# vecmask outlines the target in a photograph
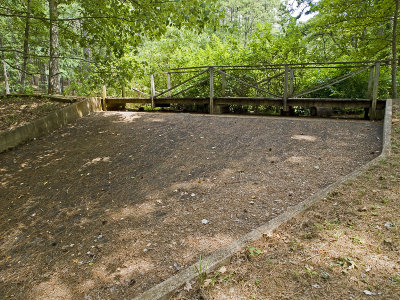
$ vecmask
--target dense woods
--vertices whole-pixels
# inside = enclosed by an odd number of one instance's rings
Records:
[[[54,94],[98,94],[102,84],[109,86],[109,93],[120,94],[121,86],[132,87],[149,84],[149,74],[162,72],[172,68],[205,65],[246,65],[250,64],[380,60],[391,59],[391,68],[382,68],[380,90],[381,97],[397,96],[397,68],[398,20],[399,0],[310,0],[270,1],[240,0],[137,1],[131,0],[0,0],[0,43],[2,66],[2,88],[5,93],[23,93],[40,92]],[[364,72],[347,82],[322,92],[331,96],[342,95],[345,91],[352,96],[362,94],[368,79],[368,72]],[[344,70],[310,71],[301,75],[307,84],[339,76]],[[157,78],[159,86],[165,86],[165,79]],[[313,16],[307,21],[302,21],[306,15]]]

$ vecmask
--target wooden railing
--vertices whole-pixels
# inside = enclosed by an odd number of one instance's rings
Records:
[[[331,106],[362,107],[370,110],[370,117],[375,120],[377,109],[384,105],[383,100],[378,100],[379,81],[381,66],[390,65],[390,60],[378,61],[339,62],[321,63],[275,64],[240,66],[204,66],[172,69],[168,72],[150,75],[150,88],[140,83],[130,89],[138,93],[138,97],[125,97],[125,92],[123,92],[124,97],[107,97],[105,87],[103,87],[103,106],[105,110],[110,107],[127,103],[147,103],[154,107],[165,104],[208,104],[210,114],[218,113],[218,107],[224,105],[240,104],[245,105],[270,105],[281,106],[283,113],[288,112],[290,106]],[[369,70],[369,76],[367,92],[359,98],[316,98],[304,97],[342,82]],[[299,91],[294,81],[297,72],[303,72],[308,69],[343,69],[350,70],[337,77]],[[156,92],[155,76],[166,76],[166,89]],[[172,75],[181,77],[189,74],[190,78],[185,78],[172,87]],[[237,91],[227,92],[228,81],[236,83]],[[201,87],[200,93],[194,96],[184,96],[196,87]],[[245,95],[239,95],[244,88],[249,92]],[[236,75],[243,71],[247,77]],[[249,74],[258,73],[249,80]],[[275,88],[272,92],[270,87]]]

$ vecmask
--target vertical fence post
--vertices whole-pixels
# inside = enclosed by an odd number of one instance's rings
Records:
[[[209,68],[210,84],[210,95],[209,112],[210,114],[214,114],[214,68],[212,67]]]
[[[155,95],[155,90],[154,75],[151,75],[151,107],[154,108],[155,108],[155,103],[154,99]]]
[[[378,61],[375,66],[375,70],[373,87],[371,109],[371,119],[376,119],[376,109],[378,94],[379,83],[380,69],[380,64]]]
[[[288,98],[288,87],[289,73],[289,69],[288,65],[285,65],[285,70],[284,83],[284,87],[283,104],[283,111],[284,113],[288,111],[288,106],[287,102]]]
[[[371,100],[372,102],[372,90],[373,86],[374,72],[374,66],[371,66],[370,69],[368,85],[367,96],[367,98]]]
[[[167,88],[168,90],[171,89],[171,73],[168,72],[167,75]],[[168,97],[171,97],[171,91],[168,92]]]
[[[102,87],[102,103],[103,111],[107,111],[106,96],[107,96],[106,87],[104,84]]]
[[[122,86],[122,98],[125,98],[126,96],[126,91],[125,86]]]
[[[226,75],[225,73],[221,73],[222,87],[222,96],[225,97],[226,95]]]

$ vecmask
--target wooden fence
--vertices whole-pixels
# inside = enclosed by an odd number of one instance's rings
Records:
[[[138,93],[138,97],[125,97],[125,87],[122,92],[122,97],[107,97],[105,86],[102,95],[104,110],[129,103],[149,104],[153,107],[175,104],[182,104],[186,105],[195,104],[208,106],[210,114],[221,113],[221,107],[232,105],[265,105],[281,107],[284,114],[289,112],[290,107],[296,106],[317,107],[358,107],[363,108],[370,112],[371,119],[376,119],[378,110],[384,107],[386,101],[378,99],[378,91],[381,66],[386,66],[390,64],[390,60],[382,61],[335,62],[325,63],[272,64],[239,66],[204,66],[172,69],[168,72],[150,75],[150,87],[138,83],[130,90]],[[358,98],[306,97],[356,76],[364,72],[368,72],[369,79],[365,94]],[[295,84],[296,74],[306,71],[308,69],[316,69],[320,71],[327,69],[343,69],[342,75],[309,87],[299,91],[300,84]],[[165,76],[166,88],[161,91],[156,91],[155,80],[156,76]],[[178,83],[172,86],[172,76],[177,77]],[[303,76],[302,80],[308,79]]]

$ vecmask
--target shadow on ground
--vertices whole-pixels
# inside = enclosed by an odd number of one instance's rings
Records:
[[[205,116],[184,114],[119,113],[106,112],[87,117],[49,136],[0,155],[0,284],[0,293],[6,298],[29,299],[118,299],[136,296],[197,260],[200,255],[206,255],[227,244],[262,224],[378,155],[381,148],[382,123],[343,120]]]

